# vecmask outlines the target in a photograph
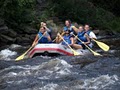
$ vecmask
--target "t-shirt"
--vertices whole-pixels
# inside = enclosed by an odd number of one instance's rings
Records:
[[[91,31],[89,34],[89,38],[93,38],[97,39],[96,35]]]
[[[49,36],[50,36],[47,31],[44,36],[43,34],[43,36],[47,38]],[[41,36],[41,32],[38,33],[40,39]]]

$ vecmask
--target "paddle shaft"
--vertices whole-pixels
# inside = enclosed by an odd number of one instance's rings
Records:
[[[62,32],[61,36],[63,36],[65,33],[66,32]],[[55,42],[57,38],[56,38],[51,42]]]
[[[90,48],[90,47],[85,44],[84,43],[83,41],[79,39],[79,38],[73,34],[76,38],[77,37],[77,38],[81,43],[82,41],[82,45],[83,44],[95,55],[99,55],[101,54],[97,53]]]
[[[35,46],[38,42],[38,40],[39,40],[44,36],[46,32],[37,40],[37,42],[35,42],[35,44],[30,47],[25,53],[15,59],[17,61],[18,61],[24,58],[25,55]]]
[[[26,55],[38,42],[46,33],[46,31],[35,43],[34,45],[29,48],[26,52],[27,52]]]
[[[60,34],[58,34],[63,41],[67,44],[70,49],[72,49],[70,46],[63,38]]]
[[[67,45],[71,50],[74,54],[74,55],[78,55],[80,54],[71,48],[71,47],[64,39],[60,34],[58,34],[61,38]]]

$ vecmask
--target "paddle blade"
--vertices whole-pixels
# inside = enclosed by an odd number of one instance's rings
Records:
[[[94,52],[92,53],[96,56],[102,56],[102,55],[96,52]]]
[[[104,43],[99,41],[95,41],[97,40],[94,41],[98,44],[99,47],[105,51],[108,51],[110,47]]]
[[[22,55],[16,58],[15,61],[18,61],[24,59],[25,54],[22,54]]]
[[[86,45],[85,46],[96,56],[102,56],[102,55],[94,51]]]
[[[74,50],[72,50],[73,54],[76,56],[77,55],[81,55],[79,53]]]

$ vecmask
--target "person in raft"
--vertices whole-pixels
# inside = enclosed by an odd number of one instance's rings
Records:
[[[65,22],[65,26],[63,28],[63,32],[65,32],[67,30],[65,29],[70,30],[70,33],[74,33],[75,34],[76,33],[78,29],[73,25],[72,25],[70,20],[66,20]]]
[[[68,31],[69,29],[71,36],[74,32],[74,35],[76,33],[78,29],[74,26],[72,25],[70,20],[66,20],[65,22],[65,26],[63,28],[63,33],[62,31],[61,36],[64,36],[67,29]],[[55,40],[56,40],[56,43],[59,43],[57,42],[62,40],[61,39],[58,35]]]
[[[89,37],[91,42],[89,42],[91,43],[87,45],[91,48],[93,47],[93,45],[92,39],[97,39],[96,35],[94,34],[95,33],[90,30],[90,27],[87,23],[84,27],[84,29],[86,33]]]
[[[32,45],[33,46],[34,46],[36,42],[41,43],[50,43],[51,41],[51,37],[50,36],[45,28],[46,27],[41,27],[38,33],[38,34],[35,39]]]
[[[70,34],[70,30],[67,29],[67,30],[65,30],[65,34],[62,36],[63,39],[57,39],[58,41],[55,42],[60,43],[63,45],[67,46],[67,44],[69,44],[71,46],[74,44],[74,40],[71,34]],[[67,42],[64,42],[64,40]],[[63,40],[63,39],[65,39]],[[66,44],[66,43],[68,43]],[[59,35],[58,36],[59,36]]]
[[[90,39],[89,39],[89,36],[85,33],[83,26],[79,26],[79,28],[77,32],[77,37],[74,38],[76,42],[76,44],[73,44],[73,46],[75,49],[85,49],[85,45],[84,44],[86,44],[86,45],[90,43]],[[79,38],[80,40],[77,39]],[[80,41],[80,40],[82,40]],[[82,41],[82,42],[81,42]],[[84,43],[84,44],[83,44]]]
[[[46,29],[50,36],[51,38],[52,29],[47,27],[47,24],[45,22],[41,22],[41,27],[44,27]]]

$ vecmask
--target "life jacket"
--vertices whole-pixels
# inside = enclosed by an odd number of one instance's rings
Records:
[[[87,38],[84,36],[85,34],[84,30],[83,32],[78,32],[78,34],[77,35],[79,39],[84,42],[87,42]],[[77,42],[78,44],[82,44],[82,42],[81,43],[78,39]]]
[[[74,32],[74,30],[72,28],[73,25],[72,25],[69,27],[65,26],[63,29],[64,31],[69,30],[71,31],[69,32]]]
[[[40,32],[38,33],[40,39],[41,38],[41,39],[38,41],[38,43],[47,43],[50,42],[48,41],[47,37],[43,36],[43,33]],[[42,38],[41,37],[42,37]]]
[[[70,41],[71,35],[66,36],[65,34],[63,37],[63,39],[69,44],[71,44],[71,39]],[[68,45],[63,41],[62,41],[62,45]]]
[[[93,43],[90,38],[90,44],[87,45],[91,48],[92,48],[94,44]],[[91,30],[89,30],[85,33],[89,36],[90,36],[90,34]]]
[[[86,33],[89,37],[91,30],[88,30]]]

